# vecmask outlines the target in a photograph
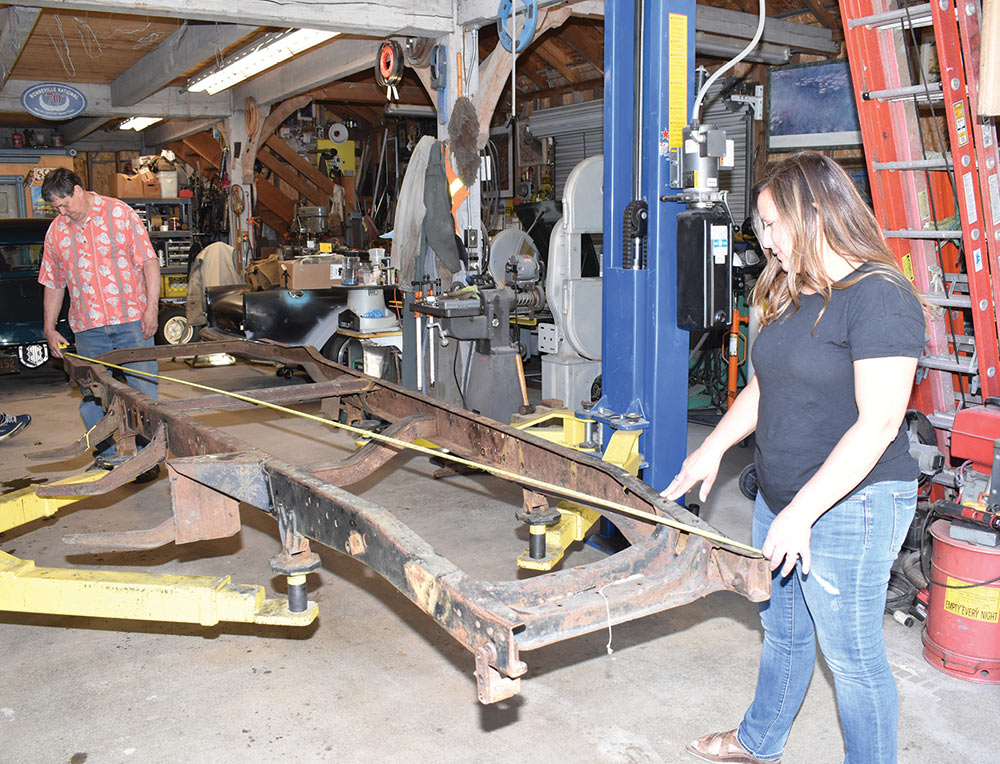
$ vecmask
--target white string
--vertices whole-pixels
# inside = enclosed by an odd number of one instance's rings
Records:
[[[100,41],[87,21],[74,15],[73,19],[79,28],[77,30],[85,53],[92,61],[103,53],[103,48]],[[88,40],[84,33],[84,27],[89,34],[90,39]]]
[[[610,610],[610,604],[608,599],[603,590],[609,586],[621,584],[644,577],[644,574],[637,573],[619,581],[614,581],[609,583],[597,590],[597,593],[602,596],[605,602],[607,618],[609,638],[606,647],[607,653],[610,657],[614,652],[611,646],[612,642],[612,622]]]
[[[73,64],[67,40],[62,25],[60,16],[56,13],[55,18],[55,23],[62,41],[65,52],[65,58],[51,32],[47,30],[48,36],[53,46],[58,58],[66,73],[70,76],[75,76],[75,65]]]

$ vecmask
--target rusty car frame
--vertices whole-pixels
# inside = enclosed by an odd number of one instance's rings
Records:
[[[154,401],[115,378],[107,367],[75,358],[64,359],[72,380],[104,403],[107,413],[91,434],[70,446],[33,455],[41,459],[68,458],[109,436],[130,459],[98,481],[71,486],[68,490],[84,495],[108,493],[163,461],[169,473],[172,517],[155,529],[88,536],[88,541],[118,548],[145,548],[231,536],[240,530],[239,501],[269,513],[278,523],[282,548],[269,562],[275,572],[299,576],[321,564],[309,542],[321,544],[356,559],[383,577],[474,655],[478,699],[486,705],[519,693],[525,652],[691,602],[714,591],[729,590],[757,602],[769,597],[770,575],[766,560],[727,544],[596,506],[622,533],[629,546],[594,562],[511,581],[477,581],[440,554],[387,509],[344,488],[368,477],[400,452],[400,447],[372,440],[341,460],[293,465],[196,419],[198,412],[247,409],[255,404],[216,393]],[[559,489],[583,493],[711,531],[711,526],[678,505],[660,497],[648,484],[612,464],[329,361],[312,348],[242,340],[200,342],[186,347],[186,353],[228,353],[239,359],[272,363],[303,369],[311,382],[246,391],[254,399],[285,406],[317,401],[329,419],[379,420],[386,435],[405,442],[422,438],[465,458],[551,484],[550,498],[559,500]],[[112,351],[99,359],[114,364],[175,357],[178,349],[166,346]],[[537,490],[522,485],[526,513],[547,509]],[[67,487],[42,487],[38,493],[66,494]],[[149,441],[145,448],[135,449],[138,435]]]

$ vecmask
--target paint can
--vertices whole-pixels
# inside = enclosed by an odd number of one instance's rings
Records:
[[[950,538],[950,521],[936,520],[931,527],[933,542],[929,610],[922,637],[924,658],[934,667],[952,676],[975,683],[1000,684],[1000,580],[993,580],[1000,578],[1000,549]]]

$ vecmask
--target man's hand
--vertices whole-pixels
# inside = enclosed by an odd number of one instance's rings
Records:
[[[143,336],[147,339],[154,336],[158,327],[158,307],[156,302],[146,307],[142,315],[140,323]]]
[[[59,358],[63,357],[60,345],[65,346],[69,344],[68,340],[64,337],[54,328],[46,328],[44,332],[52,357]]]

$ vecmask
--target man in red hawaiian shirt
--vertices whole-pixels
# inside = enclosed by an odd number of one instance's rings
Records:
[[[96,357],[114,349],[149,346],[156,331],[160,282],[159,263],[143,222],[129,206],[119,200],[85,191],[78,175],[64,167],[48,173],[42,185],[41,194],[60,214],[53,220],[46,234],[38,281],[44,286],[44,331],[53,357],[63,357],[59,344],[67,342],[55,327],[67,288],[70,295],[69,324],[74,333],[77,351],[83,356]],[[104,414],[101,404],[87,395],[79,407],[88,431]],[[126,373],[127,384],[148,396],[157,398],[156,379]],[[119,460],[110,439],[97,447],[97,464],[112,466]],[[124,366],[149,373],[157,372],[156,361],[128,364]]]

